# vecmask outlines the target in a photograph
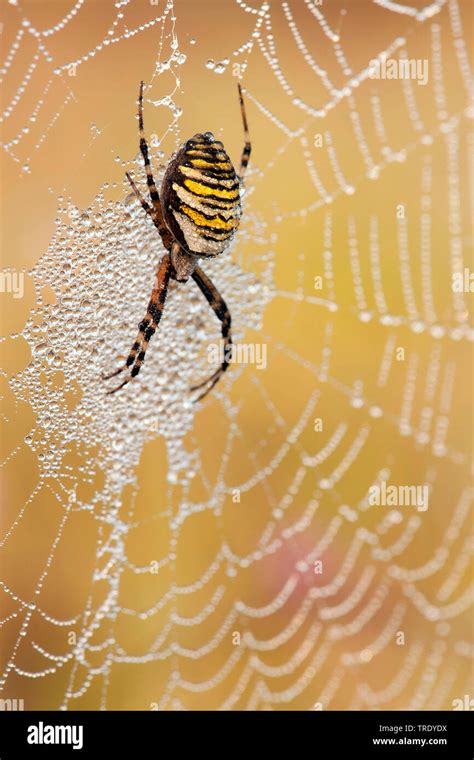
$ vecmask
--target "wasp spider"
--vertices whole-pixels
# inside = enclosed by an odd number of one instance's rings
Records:
[[[158,328],[165,304],[169,279],[185,283],[191,276],[200,289],[221,323],[224,350],[222,363],[210,377],[189,389],[193,391],[205,388],[195,401],[204,397],[216,384],[229,365],[231,350],[231,317],[225,302],[212,282],[199,266],[199,259],[216,257],[227,248],[239,224],[241,213],[240,184],[249,161],[251,147],[242,91],[239,83],[238,88],[245,140],[238,176],[222,142],[215,140],[211,132],[197,133],[180,148],[167,167],[158,193],[154,180],[144,131],[143,114],[143,82],[140,83],[138,105],[138,117],[141,152],[144,160],[151,205],[143,197],[128,173],[126,175],[138,200],[157,228],[167,252],[158,265],[156,280],[144,319],[140,322],[138,334],[124,365],[103,378],[108,379],[127,370],[127,375],[120,385],[107,393],[114,393],[137,376],[144,361],[149,341]]]

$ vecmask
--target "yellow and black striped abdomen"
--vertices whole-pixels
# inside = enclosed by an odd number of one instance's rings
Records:
[[[202,257],[211,257],[220,254],[229,244],[239,224],[241,214],[240,193],[240,184],[231,161],[220,141],[215,141],[211,132],[203,134],[197,134],[180,149],[166,170],[161,189],[161,202],[165,220],[177,241],[188,251]]]

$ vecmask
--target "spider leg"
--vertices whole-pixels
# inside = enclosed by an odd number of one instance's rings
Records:
[[[164,220],[159,196],[153,176],[144,129],[143,112],[143,90],[144,84],[141,80],[138,101],[138,114],[140,145],[140,150],[142,154],[147,177],[147,183],[152,204],[153,209],[147,210],[150,208],[143,199],[127,173],[127,176],[142,206],[152,218],[162,238],[165,247],[169,250],[173,241],[169,231]]]
[[[125,172],[126,176],[141,206],[151,218],[160,233],[165,245],[168,250],[170,249],[170,245],[168,245],[168,241],[169,235],[168,231],[161,227],[160,222],[155,211],[145,200],[136,185],[134,181],[128,172]],[[171,245],[171,238],[170,243]]]
[[[243,179],[249,160],[251,152],[251,146],[248,125],[245,108],[242,91],[240,83],[238,83],[238,89],[241,113],[244,131],[245,143],[242,154],[239,175],[240,179]]]
[[[119,386],[106,393],[111,394],[117,391],[137,376],[143,363],[148,345],[160,322],[166,299],[168,286],[172,268],[170,256],[166,254],[161,261],[157,271],[157,276],[156,284],[152,292],[145,317],[139,325],[139,332],[126,361],[120,368],[107,375],[102,379],[109,379],[119,374],[126,369],[131,367],[130,373]]]
[[[136,196],[142,207],[153,220],[154,222],[154,214],[153,210],[141,194],[139,190],[128,172],[125,173],[125,174]]]
[[[206,396],[215,385],[226,370],[230,363],[229,355],[232,344],[232,340],[230,332],[231,324],[231,316],[226,304],[216,288],[212,282],[198,266],[192,276],[218,318],[221,322],[222,336],[224,340],[224,356],[222,364],[212,375],[202,382],[191,387],[191,391],[197,390],[207,385],[207,389],[195,399],[195,403]]]

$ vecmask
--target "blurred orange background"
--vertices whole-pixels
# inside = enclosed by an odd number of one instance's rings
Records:
[[[472,687],[471,552],[472,337],[470,292],[453,297],[452,272],[472,266],[472,80],[468,61],[472,45],[472,2],[433,3],[410,1],[404,14],[376,2],[195,0],[113,2],[109,0],[2,0],[2,267],[28,272],[49,248],[62,198],[85,210],[108,182],[107,197],[121,202],[127,193],[122,176],[138,152],[136,101],[139,80],[147,82],[146,130],[161,139],[156,164],[163,164],[181,142],[198,131],[213,130],[238,165],[243,138],[236,92],[238,77],[244,86],[253,149],[243,208],[250,221],[232,250],[233,261],[258,281],[268,260],[275,266],[262,323],[236,325],[247,341],[268,345],[267,371],[249,365],[226,379],[197,411],[183,444],[200,465],[185,486],[167,480],[169,450],[159,434],[144,444],[135,479],[122,491],[118,513],[128,527],[124,557],[107,551],[106,503],[100,513],[86,508],[103,486],[98,451],[77,447],[61,463],[54,482],[39,474],[38,453],[49,447],[29,399],[15,391],[15,376],[29,365],[32,351],[21,333],[38,300],[32,276],[26,276],[24,298],[1,292],[4,495],[2,508],[0,698],[23,699],[27,709],[448,709]],[[356,77],[393,41],[411,59],[429,60],[428,85]],[[367,490],[386,469],[394,485],[431,484],[429,510],[367,508]],[[181,504],[204,502],[217,494],[216,504],[172,525]],[[64,483],[78,482],[77,502],[63,526]],[[154,68],[172,55],[174,42],[185,59],[157,73]],[[93,617],[111,591],[117,595],[105,616]],[[170,94],[181,114],[152,103]],[[43,304],[56,298],[54,287],[42,293]],[[371,234],[378,229],[379,268]]]

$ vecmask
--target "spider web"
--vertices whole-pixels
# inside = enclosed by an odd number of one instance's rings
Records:
[[[352,7],[309,0],[250,4],[238,0],[220,5],[240,38],[237,46],[210,57],[210,42],[186,41],[187,3],[109,3],[110,23],[93,47],[69,58],[59,54],[58,38],[72,39],[75,24],[91,3],[79,0],[52,27],[37,29],[18,0],[17,25],[2,63],[2,78],[15,78],[15,93],[5,104],[3,149],[19,170],[34,175],[34,159],[52,143],[70,104],[80,101],[70,69],[99,59],[113,46],[124,50],[138,36],[153,35],[155,67],[146,92],[146,124],[165,114],[164,130],[151,144],[156,164],[167,136],[176,146],[185,138],[180,125],[186,105],[179,92],[191,48],[204,72],[243,79],[255,150],[246,184],[243,222],[229,255],[205,264],[231,309],[235,339],[268,346],[268,371],[236,363],[200,408],[189,402],[188,386],[210,373],[205,350],[218,339],[218,327],[198,291],[174,285],[140,379],[109,400],[100,375],[127,352],[147,302],[159,252],[158,237],[124,182],[104,183],[87,209],[72,203],[72,185],[59,195],[54,235],[27,272],[35,295],[26,321],[3,342],[30,351],[22,367],[3,372],[6,482],[30,472],[4,508],[2,539],[2,698],[25,698],[26,708],[79,709],[448,709],[471,688],[470,560],[471,454],[469,442],[472,328],[469,321],[469,293],[452,292],[451,275],[468,267],[463,251],[472,251],[472,74],[468,57],[470,5],[452,0],[408,5],[381,0]],[[384,482],[430,485],[430,510],[370,507],[370,487]],[[425,88],[410,80],[373,82],[368,63],[376,57],[429,59],[431,77]],[[93,125],[88,153],[103,139],[119,164],[142,182],[140,157],[118,155],[110,122]],[[363,14],[374,23],[366,45],[354,46]],[[26,92],[35,106],[18,116]]]

